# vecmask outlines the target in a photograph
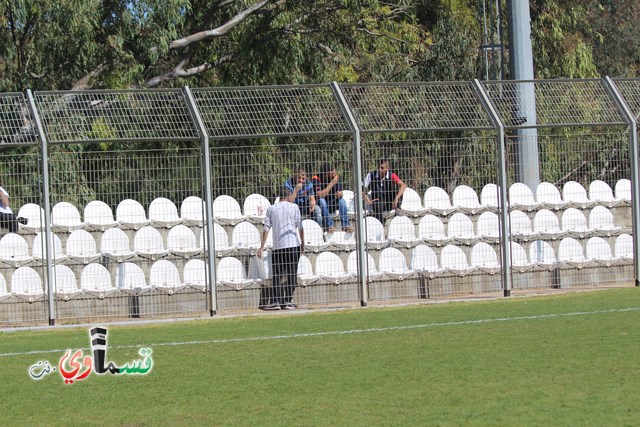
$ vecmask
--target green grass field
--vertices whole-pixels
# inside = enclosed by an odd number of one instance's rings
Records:
[[[223,318],[139,325],[108,325],[108,359],[120,365],[140,358],[139,348],[152,348],[153,369],[146,375],[91,375],[67,385],[58,371],[34,381],[28,369],[41,360],[56,366],[67,348],[90,354],[89,326],[0,333],[0,425],[100,425],[154,426],[161,425],[396,425],[444,426],[475,425],[497,426],[540,425],[569,425],[634,426],[640,424],[640,357],[640,290],[633,288],[547,296],[334,311],[322,311],[300,314],[281,313],[251,317]]]

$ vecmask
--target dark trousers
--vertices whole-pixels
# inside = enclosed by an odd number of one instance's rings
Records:
[[[297,270],[298,264],[301,254],[300,246],[273,250],[272,255],[273,287],[272,304],[286,304],[291,302],[293,297],[297,282]],[[282,285],[282,278],[286,279],[286,284]]]
[[[377,195],[373,194],[372,197],[379,199],[371,205],[371,215],[378,220],[384,225],[385,222],[383,217],[383,213],[393,210],[392,203],[397,193],[382,193]],[[402,195],[398,202],[396,209],[400,209],[402,202]]]
[[[18,229],[18,225],[17,218],[15,214],[11,213],[0,212],[0,227],[9,229],[9,231],[13,233],[17,233]]]

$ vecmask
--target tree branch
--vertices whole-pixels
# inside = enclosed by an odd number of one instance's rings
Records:
[[[254,13],[274,1],[275,0],[262,0],[239,13],[224,24],[214,29],[199,32],[177,40],[170,42],[169,49],[176,49],[186,47],[192,44],[211,38],[223,36]]]
[[[206,62],[198,66],[186,69],[184,68],[190,57],[183,58],[175,68],[169,72],[159,76],[157,76],[145,82],[145,87],[150,88],[156,87],[163,83],[163,82],[182,77],[187,77],[195,75],[228,62],[232,61],[232,55],[226,55],[213,62]]]

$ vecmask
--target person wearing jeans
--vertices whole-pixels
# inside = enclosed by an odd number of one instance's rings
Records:
[[[273,291],[271,303],[262,307],[265,310],[295,309],[296,305],[292,301],[297,282],[297,270],[299,259],[304,250],[304,232],[301,219],[300,210],[297,205],[290,201],[289,192],[285,187],[281,192],[279,202],[267,208],[261,240],[261,245],[257,253],[258,258],[262,258],[269,231],[272,230],[272,238],[273,242],[272,251]],[[286,279],[286,285],[282,285],[282,279]]]
[[[321,211],[322,217],[323,227],[327,232],[331,233],[335,231],[333,219],[333,213],[337,210],[339,214],[342,230],[346,232],[353,232],[353,228],[349,224],[348,211],[347,204],[343,197],[343,189],[341,180],[334,166],[329,163],[324,163],[320,173],[312,177],[312,181],[317,201]]]

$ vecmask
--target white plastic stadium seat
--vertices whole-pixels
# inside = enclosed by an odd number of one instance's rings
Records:
[[[317,256],[315,264],[315,271],[322,282],[337,285],[341,283],[347,282],[353,279],[353,276],[345,270],[344,264],[342,260],[337,254],[330,252],[322,252]]]
[[[410,261],[411,268],[419,274],[429,278],[434,278],[443,273],[444,270],[439,265],[437,256],[433,249],[426,245],[422,244],[413,248],[411,255],[411,263]]]
[[[516,239],[524,242],[534,240],[539,237],[538,233],[533,231],[532,227],[532,223],[529,217],[525,212],[518,210],[513,210],[509,212],[510,226],[510,235]]]
[[[80,294],[81,290],[78,288],[76,276],[72,270],[67,265],[55,265],[53,270],[54,278],[54,293],[57,298],[68,300]]]
[[[423,241],[416,236],[416,228],[411,219],[405,216],[395,216],[390,222],[388,226],[387,238],[395,247],[402,248],[411,248]]]
[[[501,268],[496,251],[488,244],[484,242],[477,242],[472,248],[470,256],[470,265],[488,274],[495,274],[500,271]]]
[[[331,250],[346,251],[350,251],[355,249],[356,245],[355,234],[342,231],[337,231],[327,235],[328,239],[329,247]]]
[[[524,248],[519,244],[515,242],[511,242],[511,265],[512,269],[518,272],[523,273],[532,269],[536,265],[529,261],[527,254]]]
[[[425,192],[423,198],[423,206],[430,211],[445,216],[457,210],[452,206],[450,198],[447,192],[442,188],[435,186],[431,186]]]
[[[22,266],[24,266],[34,261],[29,251],[29,246],[26,240],[22,236],[15,233],[9,233],[0,238],[0,262],[16,268]]]
[[[453,207],[460,211],[469,215],[474,215],[483,211],[485,207],[481,205],[476,191],[472,188],[466,185],[458,185],[454,190],[452,194],[452,203]]]
[[[512,183],[508,190],[510,209],[517,209],[531,211],[540,208],[540,204],[535,199],[532,189],[523,183]]]
[[[219,195],[213,202],[213,220],[223,225],[229,225],[233,226],[246,220],[246,217],[242,214],[240,206],[236,199],[228,195]]]
[[[253,279],[248,278],[247,273],[243,264],[240,260],[234,257],[222,257],[217,266],[216,273],[216,277],[218,285],[225,286],[238,291],[250,286],[255,283]]]
[[[566,208],[569,204],[569,203],[563,200],[561,196],[560,191],[555,185],[548,182],[541,182],[537,185],[536,192],[536,200],[540,203],[543,208],[554,210],[558,210]]]
[[[127,261],[135,256],[135,253],[131,250],[128,236],[124,231],[119,228],[109,228],[101,235],[100,249],[100,253],[104,256],[116,262],[123,262]]]
[[[183,266],[183,281],[185,285],[192,287],[198,290],[202,291],[206,290],[208,266],[202,259],[191,259]]]
[[[610,208],[616,205],[616,200],[613,194],[612,188],[605,182],[601,180],[593,180],[589,185],[589,199],[595,203],[604,207]]]
[[[615,197],[617,205],[630,205],[632,196],[631,187],[631,183],[629,179],[621,179],[616,182],[614,192],[615,190]]]
[[[579,238],[588,238],[593,234],[593,230],[588,227],[587,220],[583,212],[575,208],[571,207],[563,211],[561,220],[562,230],[566,232],[568,237]]]
[[[589,199],[586,189],[579,183],[575,181],[569,181],[564,184],[562,192],[563,198],[571,207],[583,209],[589,208],[595,205],[595,202]]]
[[[586,258],[584,249],[580,243],[575,239],[571,237],[566,237],[560,241],[558,248],[558,260],[561,266],[577,268],[581,269],[582,268],[591,265],[591,261]]]
[[[121,229],[132,229],[137,230],[150,224],[150,221],[147,217],[144,208],[138,201],[131,199],[125,199],[119,203],[116,209],[116,219]]]
[[[261,245],[261,234],[254,224],[247,222],[240,222],[234,226],[231,237],[233,249],[243,254],[248,255],[254,255]]]
[[[214,234],[215,256],[218,257],[227,256],[235,251],[234,247],[230,245],[228,236],[227,232],[221,225],[214,223]],[[200,231],[199,247],[204,250],[208,250],[206,247],[206,235],[208,231],[208,227],[203,227]]]
[[[533,221],[533,231],[539,235],[543,239],[560,239],[566,235],[566,231],[561,229],[559,220],[555,213],[547,209],[542,209],[535,213]]]
[[[469,264],[467,257],[460,247],[451,244],[444,247],[440,255],[440,264],[445,273],[461,276],[465,276],[477,270]]]
[[[260,194],[255,193],[246,197],[243,204],[243,213],[247,220],[254,223],[262,224],[266,215],[267,208],[271,206],[271,204],[268,199],[264,196]]]
[[[366,273],[366,281],[369,282],[376,280],[382,279],[384,275],[377,267],[375,261],[373,257],[370,253],[366,253],[365,258],[366,268],[362,268]],[[347,270],[353,277],[357,277],[358,273],[358,251],[353,251],[348,255],[347,266]]]
[[[185,225],[179,224],[170,229],[167,236],[167,250],[173,255],[187,259],[202,254],[203,248],[199,247],[197,241],[196,237],[192,230]]]
[[[164,242],[162,236],[158,230],[151,226],[146,226],[139,229],[134,235],[133,250],[135,254],[142,258],[149,259],[154,261],[168,255],[169,251],[164,246]]]
[[[615,257],[620,259],[626,263],[631,263],[633,259],[633,237],[630,235],[625,233],[620,235],[616,238],[614,248],[614,253]]]
[[[85,206],[84,211],[85,228],[88,230],[99,231],[103,232],[110,228],[117,226],[118,222],[114,220],[112,208],[102,201],[95,200],[90,202]]]
[[[38,233],[35,237],[32,243],[32,256],[34,261],[42,263],[46,262],[46,247],[45,243],[46,241],[44,233]],[[52,238],[53,256],[53,262],[57,263],[65,261],[68,257],[63,252],[61,239],[55,234],[51,233]]]
[[[27,225],[20,224],[19,229],[25,232],[30,233],[38,233],[44,230],[44,209],[38,205],[33,203],[27,203],[21,207],[18,212],[17,217],[22,217],[27,219]]]
[[[349,218],[354,218],[355,216],[355,209],[354,192],[351,190],[343,190],[343,195],[342,197],[345,201],[347,205],[347,211]]]
[[[384,248],[389,245],[389,241],[385,237],[385,232],[383,224],[377,219],[373,217],[369,216],[365,218],[365,222],[364,226],[365,230],[365,244],[368,249],[374,249],[379,250]]]
[[[540,268],[547,269],[552,269],[557,265],[557,261],[554,249],[548,242],[540,240],[532,242],[529,248],[529,257],[530,261]]]
[[[324,234],[322,228],[318,223],[311,219],[304,219],[302,222],[304,232],[305,246],[305,250],[312,252],[319,252],[323,251],[329,247],[329,243],[325,241]]]
[[[150,286],[147,284],[144,272],[138,265],[131,262],[124,262],[119,264],[116,273],[116,287],[120,290],[142,291],[149,290]]]
[[[478,217],[476,225],[476,234],[485,242],[489,243],[496,244],[500,242],[500,221],[498,216],[496,213],[487,211],[489,212],[484,212]]]
[[[313,268],[312,264],[309,259],[306,255],[301,255],[298,263],[297,274],[297,282],[300,286],[305,287],[320,280],[320,277],[313,272]]]
[[[196,226],[203,227],[205,220],[204,212],[205,212],[204,202],[199,196],[189,196],[182,201],[180,208],[180,216],[182,219],[184,224],[190,226]]]
[[[101,258],[101,254],[97,250],[97,245],[95,240],[91,234],[85,230],[81,229],[72,232],[67,239],[66,244],[66,254],[69,259],[85,264],[97,261]]]
[[[480,201],[481,205],[485,207],[485,209],[489,210],[493,212],[497,212],[499,207],[499,196],[500,192],[499,188],[496,184],[492,183],[487,183],[482,189],[480,195]]]
[[[479,241],[480,237],[475,232],[472,220],[465,214],[458,212],[452,215],[447,225],[447,236],[454,241],[461,244],[470,245]]]
[[[423,206],[422,200],[420,196],[414,189],[410,188],[406,188],[402,196],[402,200],[401,207],[398,211],[398,214],[405,215],[411,217],[419,217],[425,214],[428,209]]]
[[[72,232],[72,231],[84,228],[85,224],[81,219],[80,213],[76,207],[70,203],[66,202],[59,202],[53,206],[51,215],[52,229],[55,232]]]
[[[418,237],[424,242],[430,245],[439,246],[443,246],[450,243],[451,239],[445,234],[445,227],[441,219],[436,216],[431,214],[426,214],[420,221],[418,228]]]
[[[94,295],[103,297],[116,292],[116,288],[114,287],[111,275],[107,268],[98,263],[90,263],[83,268],[80,278],[80,286],[83,291]]]
[[[184,221],[178,215],[177,207],[171,200],[162,197],[158,197],[151,202],[149,206],[149,220],[151,221],[151,225],[158,228],[170,228],[182,223]]]
[[[10,286],[11,288],[11,294],[16,296],[28,298],[32,300],[45,294],[45,289],[41,278],[37,271],[28,266],[23,266],[16,269],[13,273]]]
[[[621,232],[622,228],[614,224],[613,216],[610,210],[603,206],[595,206],[589,214],[589,228],[596,234],[600,236],[605,236],[607,237],[615,235]]]
[[[618,263],[618,259],[614,255],[611,247],[604,238],[596,236],[590,238],[587,242],[585,249],[585,253],[587,258],[594,261],[598,264],[607,267],[611,266]]]
[[[166,260],[159,260],[153,263],[149,271],[149,285],[154,288],[166,291],[170,294],[172,294],[183,287],[178,269],[176,265],[170,261]]]
[[[382,250],[379,257],[379,262],[378,262],[380,271],[387,277],[397,280],[403,280],[413,276],[417,273],[407,265],[405,256],[398,248],[389,247]]]

